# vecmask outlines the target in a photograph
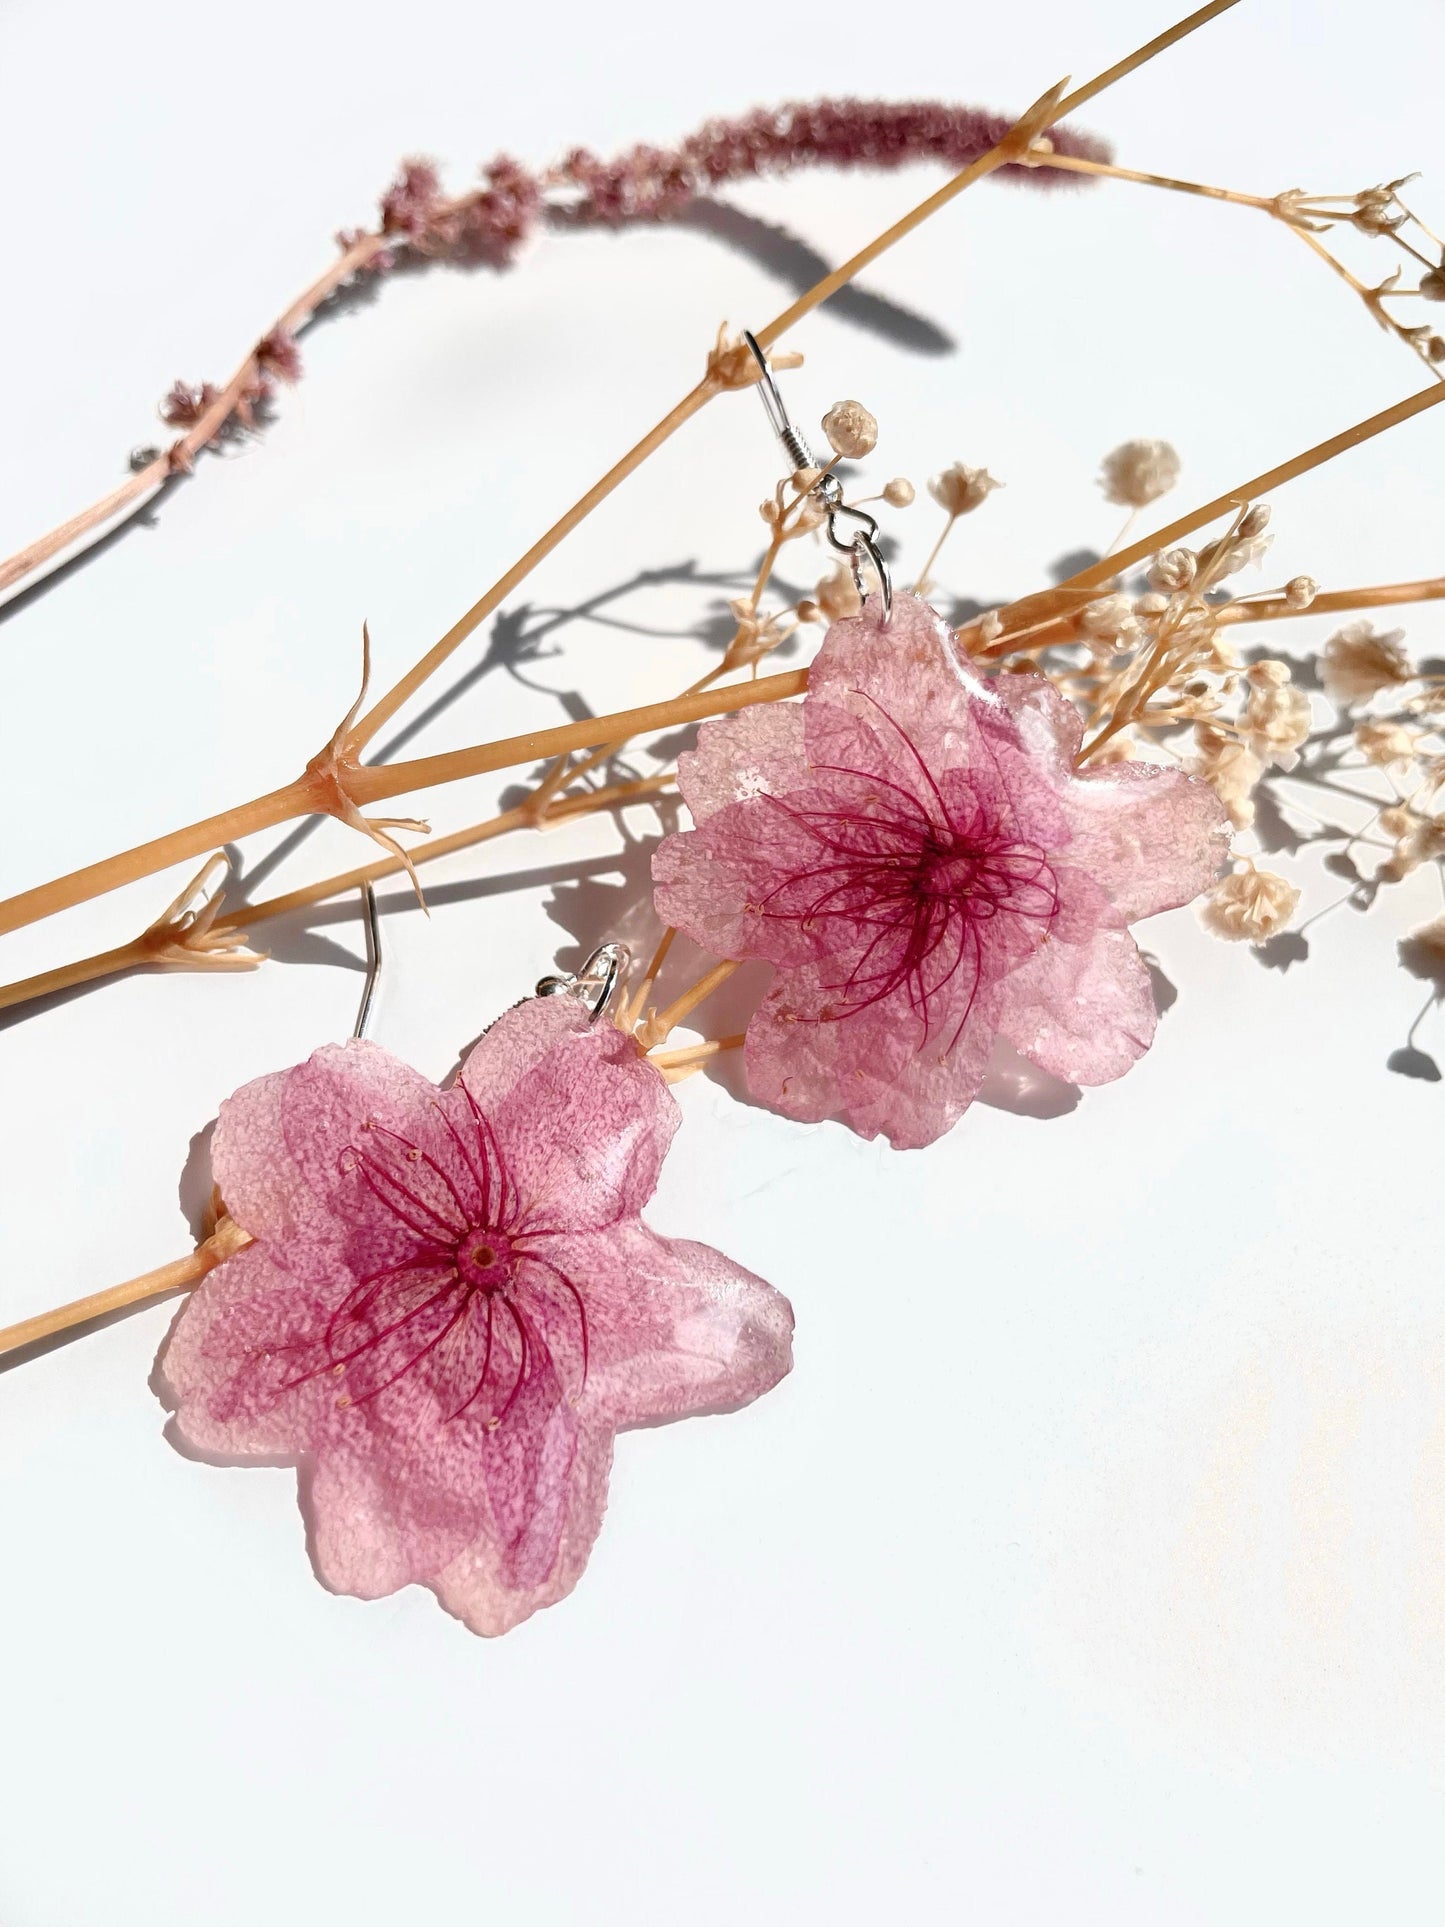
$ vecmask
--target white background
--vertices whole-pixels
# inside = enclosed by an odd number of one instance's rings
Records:
[[[1396,938],[1440,907],[1424,872],[1363,915],[1334,911],[1287,974],[1206,938],[1183,911],[1141,933],[1179,994],[1140,1068],[1052,1119],[983,1103],[930,1152],[906,1154],[770,1117],[696,1077],[653,1222],[719,1244],[790,1294],[800,1321],[794,1377],[748,1413],[623,1438],[606,1529],[576,1595],[497,1644],[477,1642],[417,1590],[371,1606],[327,1595],[309,1574],[290,1473],[203,1468],[169,1448],[147,1374],[174,1307],[155,1306],[0,1377],[0,1921],[6,1927],[413,1921],[1175,1923],[1437,1921],[1445,1907],[1445,1310],[1440,1291],[1440,1087],[1387,1071],[1427,988],[1397,967]],[[0,547],[12,549],[114,483],[172,379],[222,378],[411,150],[437,154],[455,184],[500,147],[528,160],[680,136],[709,114],[820,92],[942,97],[1018,109],[1067,71],[1084,78],[1169,22],[1166,0],[765,9],[320,5],[8,4],[0,10],[0,141],[7,194]],[[0,885],[15,890],[275,785],[319,747],[354,694],[363,616],[388,682],[693,380],[719,320],[757,324],[791,297],[785,263],[689,228],[542,239],[511,274],[436,272],[387,284],[374,305],[314,331],[276,426],[0,626]],[[1169,435],[1186,458],[1178,504],[1209,496],[1422,385],[1422,371],[1291,236],[1258,215],[1118,185],[1051,199],[994,182],[971,192],[865,278],[888,310],[825,312],[799,331],[798,413],[856,393],[882,420],[879,477],[984,461],[1009,485],[958,537],[948,579],[985,601],[1037,587],[1058,556],[1115,533],[1094,481],[1099,455],[1126,435]],[[0,1031],[0,1323],[128,1276],[189,1249],[178,1185],[194,1137],[234,1086],[349,1031],[358,985],[354,907],[266,931],[279,959],[252,977],[130,978]],[[1437,5],[1250,0],[1085,114],[1131,164],[1255,189],[1351,189],[1422,167],[1421,205],[1445,218]],[[630,900],[610,823],[439,865],[430,923],[387,889],[389,963],[374,1035],[434,1075],[574,937],[607,935]],[[775,462],[755,400],[710,408],[527,584],[510,609],[572,610],[651,567],[745,568]],[[551,633],[555,658],[478,679],[410,754],[563,719],[555,689],[606,710],[684,685],[714,658],[688,634],[719,613],[718,587],[637,587]],[[1430,415],[1275,497],[1274,581],[1303,568],[1335,587],[1440,569],[1442,420]],[[729,203],[834,261],[937,183],[925,171],[748,186]],[[182,870],[0,943],[5,980],[132,935],[185,879]],[[328,824],[268,888],[360,860]],[[425,799],[439,830],[485,815],[496,781]],[[1344,889],[1307,852],[1288,866],[1312,915]],[[916,563],[935,523],[924,503],[889,524]],[[1411,645],[1445,654],[1445,625],[1410,611]],[[1417,1042],[1445,1057],[1438,1010]]]

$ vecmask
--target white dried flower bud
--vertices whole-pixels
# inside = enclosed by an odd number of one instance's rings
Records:
[[[878,425],[876,419],[862,404],[854,400],[844,400],[835,404],[822,419],[822,428],[835,454],[846,459],[858,459],[870,453],[877,443]]]
[[[1405,820],[1391,857],[1379,867],[1377,875],[1381,881],[1398,882],[1426,862],[1445,856],[1445,819],[1418,817],[1408,809],[1403,812]],[[1382,826],[1387,812],[1381,812]]]
[[[1234,736],[1208,723],[1200,723],[1194,729],[1196,753],[1192,763],[1192,770],[1210,784],[1227,810],[1235,829],[1247,828],[1253,823],[1255,812],[1253,792],[1263,773],[1263,765],[1257,756]]]
[[[768,499],[759,504],[759,516],[771,527],[776,526],[780,518],[782,512],[777,501],[772,499]]]
[[[855,616],[861,612],[862,600],[849,568],[841,565],[819,580],[815,592],[815,599],[825,619],[834,621]]]
[[[777,616],[757,617],[748,598],[734,598],[729,605],[737,621],[737,629],[724,654],[720,667],[728,670],[754,665],[779,645],[787,637]]]
[[[1239,539],[1247,541],[1260,535],[1268,525],[1270,519],[1271,511],[1267,504],[1256,504],[1249,509],[1244,516],[1237,532]]]
[[[894,508],[905,508],[911,505],[915,498],[915,490],[913,484],[907,478],[898,477],[890,480],[885,486],[882,492],[884,499]]]
[[[1131,641],[1137,637],[1138,626],[1130,599],[1124,594],[1113,594],[1096,600],[1086,605],[1078,612],[1076,620],[1079,630],[1088,637],[1114,641],[1124,639]]]
[[[1256,753],[1267,762],[1289,771],[1298,761],[1298,751],[1309,737],[1313,725],[1308,694],[1289,683],[1287,665],[1272,663],[1256,664],[1248,673],[1251,690],[1242,721],[1242,733]],[[1282,682],[1268,679],[1281,670],[1285,673]],[[1267,676],[1259,678],[1259,672],[1268,672]]]
[[[814,492],[795,497],[787,508],[782,529],[785,540],[792,540],[809,533],[821,526],[827,515],[827,507]]]
[[[1376,186],[1356,194],[1354,212],[1348,217],[1359,230],[1372,236],[1392,234],[1408,218],[1404,209],[1395,200],[1395,190],[1406,182],[1403,180]]]
[[[708,357],[707,374],[710,380],[722,388],[735,389],[752,385],[760,379],[761,373],[756,357],[742,339],[729,334],[725,324],[719,327],[715,344]],[[775,372],[802,367],[804,356],[794,351],[774,350],[769,357],[771,368]]]
[[[1418,291],[1420,295],[1428,301],[1437,302],[1445,301],[1445,261],[1440,266],[1432,269],[1422,277]]]
[[[1177,451],[1168,441],[1141,439],[1127,442],[1115,448],[1103,460],[1100,480],[1107,500],[1120,506],[1143,508],[1173,488],[1178,480],[1180,461]]]
[[[1417,955],[1428,959],[1432,967],[1429,974],[1435,977],[1445,962],[1445,915],[1441,915],[1411,933],[1400,947],[1403,952],[1406,942],[1412,947]]]
[[[1410,823],[1410,813],[1407,807],[1400,805],[1388,807],[1380,812],[1379,823],[1382,830],[1389,836],[1398,837],[1404,833]]]
[[[1203,899],[1199,914],[1204,927],[1223,939],[1263,944],[1286,927],[1299,901],[1300,891],[1277,873],[1259,870],[1248,860],[1216,883]]]
[[[798,495],[804,495],[810,492],[816,485],[823,471],[816,466],[796,470],[790,478],[792,487]]]
[[[1381,768],[1400,767],[1413,761],[1417,747],[1417,734],[1400,723],[1386,720],[1362,722],[1354,730],[1354,743],[1369,763]]]
[[[1382,634],[1376,632],[1371,622],[1363,618],[1344,627],[1329,638],[1320,657],[1326,693],[1339,704],[1350,705],[1365,701],[1381,690],[1413,680],[1415,670],[1402,646],[1404,631],[1398,630]]]
[[[1153,589],[1172,595],[1191,586],[1196,573],[1196,557],[1186,548],[1174,548],[1156,556],[1148,572],[1148,579]]]
[[[991,492],[1002,486],[984,467],[972,468],[959,461],[930,479],[928,486],[930,496],[953,518],[975,510]]]
[[[1133,605],[1134,613],[1141,617],[1156,617],[1164,613],[1169,608],[1169,597],[1157,592],[1150,592],[1138,598]]]
[[[1291,674],[1289,665],[1281,661],[1270,659],[1262,659],[1251,665],[1246,673],[1246,679],[1253,688],[1278,688],[1289,682]]]
[[[821,607],[812,599],[804,597],[797,605],[796,613],[799,622],[805,624],[817,622],[823,619]]]
[[[1306,575],[1299,575],[1287,582],[1284,589],[1284,598],[1288,606],[1294,610],[1302,610],[1309,607],[1318,594],[1318,584],[1314,579]]]

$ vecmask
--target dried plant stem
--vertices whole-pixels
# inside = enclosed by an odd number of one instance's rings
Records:
[[[1035,148],[1027,158],[1030,164],[1104,176],[1254,208],[1273,215],[1278,211],[1272,199],[1215,186],[1152,173],[1133,170],[1110,164],[1056,154],[1044,148]]]
[[[539,824],[530,802],[499,813],[479,823],[412,847],[407,854],[414,865],[437,859],[517,830],[543,827],[653,796],[672,785],[676,777],[671,771],[562,799]],[[400,857],[387,857],[252,905],[243,905],[215,918],[210,927],[214,933],[243,932],[265,921],[360,888],[404,871],[407,866]],[[150,930],[132,942],[0,988],[0,1010],[129,969],[154,965],[158,959]],[[224,958],[197,961],[195,967],[227,967]]]
[[[720,378],[709,374],[655,425],[536,542],[351,729],[347,743],[352,754],[358,753],[498,606],[580,523],[649,457],[726,385]]]
[[[516,831],[550,826],[656,795],[674,784],[675,774],[669,771],[650,777],[633,780],[560,800],[550,814],[538,822],[530,801],[497,814],[467,828],[413,846],[407,853],[415,865],[437,859]],[[270,919],[355,890],[367,883],[400,874],[406,867],[399,858],[391,857],[351,870],[253,905],[242,905],[217,920],[217,927],[250,927]]]
[[[1045,147],[1035,149],[1028,158],[1030,164],[1144,184],[1257,209],[1280,221],[1318,256],[1362,299],[1380,324],[1405,342],[1437,380],[1445,381],[1445,371],[1434,364],[1427,352],[1382,308],[1381,295],[1392,291],[1368,287],[1334,254],[1302,220],[1292,218],[1279,198],[1263,197],[1191,181],[1127,169],[1112,164],[1052,153]],[[1419,260],[1427,271],[1438,265],[1413,247],[1403,235],[1395,234],[1396,244]]]
[[[254,348],[188,431],[165,451],[104,497],[0,564],[0,593],[15,584],[84,535],[101,526],[161,486],[173,474],[184,471],[218,433],[259,371]],[[385,243],[382,235],[365,235],[345,251],[286,311],[274,325],[276,330],[294,331],[341,283],[366,265]]]
[[[334,803],[335,777],[321,772],[308,770],[301,778],[261,798],[0,903],[0,934],[182,861],[229,840],[307,814],[325,812]],[[1043,129],[1237,3],[1233,0],[1213,0],[1073,93],[1062,98],[1062,83],[1040,99],[996,146],[803,295],[757,334],[766,347],[969,185],[1008,162],[1023,157]],[[507,572],[371,710],[350,728],[341,749],[352,757],[546,555],[652,452],[726,384],[712,371]],[[592,733],[586,724],[380,770],[362,766],[347,770],[350,799],[355,805],[412,787],[602,744],[628,733],[698,719],[747,702],[779,699],[785,677],[753,681],[744,693],[730,690],[725,704],[688,711],[685,703],[630,712],[614,720],[631,726],[610,736]]]
[[[1251,479],[1087,569],[1067,579],[1062,588],[1093,587],[1198,530],[1202,526],[1324,464],[1445,400],[1445,390],[1437,386],[1422,390]]]
[[[1031,107],[1000,142],[807,291],[755,334],[766,349],[882,254],[971,185],[1006,164],[1026,157],[1031,144],[1045,129],[1232,6],[1239,0],[1213,0],[1065,98],[1061,82]],[[349,740],[353,753],[363,747],[425,681],[552,549],[679,427],[729,384],[712,371],[507,572],[356,725]]]
[[[1358,279],[1347,266],[1306,227],[1290,222],[1290,229],[1360,297],[1376,320],[1410,347],[1436,380],[1445,382],[1445,373],[1431,359],[1429,355],[1383,307],[1381,295],[1389,289],[1372,289]],[[1416,252],[1398,233],[1394,238],[1397,244],[1412,253]],[[1426,269],[1434,268],[1434,263],[1425,261]]]
[[[1066,80],[1044,94],[1019,120],[1006,138],[800,297],[768,326],[756,334],[765,349],[881,255],[970,185],[1010,161],[1027,159],[1034,140],[1050,125],[1067,117],[1083,104],[1236,4],[1238,0],[1216,0],[1174,25],[1074,92],[1065,95]]]
[[[1212,610],[1213,621],[1221,627],[1264,621],[1287,620],[1445,599],[1445,576],[1318,593],[1304,608],[1291,604],[1282,594],[1242,597]],[[999,642],[979,649],[976,659],[991,660],[1004,655],[1030,654],[1076,641],[1078,633],[1076,617],[1068,615],[1039,622],[1027,630],[1013,632]]]
[[[722,960],[648,1022],[647,1028],[660,1041],[710,995],[733,975],[740,966],[740,960]]]
[[[721,1038],[709,1040],[699,1044],[670,1051],[654,1051],[649,1053],[649,1061],[658,1069],[669,1083],[680,1081],[701,1068],[703,1064],[722,1052],[742,1047],[746,1041],[746,1033],[738,1033]]]
[[[143,937],[114,948],[11,984],[0,987],[0,1009],[4,1009],[148,964],[152,961],[152,954]]]
[[[1070,577],[1054,588],[1024,597],[1000,612],[1005,624],[1004,633],[989,644],[982,639],[978,618],[958,632],[970,654],[994,659],[1010,653],[1014,638],[1026,632],[1036,634],[1040,623],[1074,612],[1102,585],[1139,562],[1195,533],[1199,528],[1379,435],[1445,400],[1445,385],[1436,385],[1419,392],[1240,485]]]
[[[1237,600],[1214,610],[1214,619],[1221,627],[1234,624],[1349,612],[1384,606],[1416,603],[1445,598],[1445,576],[1345,590],[1321,592],[1304,608],[1292,607],[1282,595]]]
[[[354,802],[370,802],[420,786],[426,787],[616,741],[801,693],[806,686],[807,670],[799,670],[483,745],[402,764],[356,768],[348,777]],[[325,781],[312,771],[281,790],[0,902],[0,933],[13,930],[189,859],[233,839],[304,815],[330,813]]]
[[[252,1242],[251,1237],[227,1217],[221,1218],[214,1233],[186,1257],[122,1283],[0,1329],[0,1356],[102,1317],[110,1313],[175,1291],[192,1288],[214,1267]]]
[[[931,574],[944,546],[958,519],[957,514],[949,514],[946,518],[944,525],[915,583],[914,594],[926,595],[930,586]]]
[[[636,992],[625,1003],[621,1016],[622,1027],[629,1029],[635,1027],[651,994],[677,934],[676,928],[669,927],[663,932]]]

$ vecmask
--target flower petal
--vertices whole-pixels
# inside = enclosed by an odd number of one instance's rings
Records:
[[[506,1014],[487,1032],[464,1064],[460,1078],[491,1126],[511,1190],[511,1224],[518,1228],[595,1228],[637,1213],[652,1193],[680,1114],[668,1086],[634,1041],[603,1019],[594,1023],[574,1000],[561,997],[531,1000]]]
[[[678,786],[696,824],[701,824],[729,804],[767,794],[782,795],[810,781],[804,749],[804,716],[800,704],[786,702],[758,705],[721,720],[704,723],[699,729],[696,749],[678,758]]]
[[[1069,790],[1064,800],[1074,834],[1068,858],[1090,872],[1108,892],[1124,921],[1131,922],[1190,902],[1213,883],[1229,851],[1229,822],[1219,798],[1207,783],[1180,770],[1138,763],[1119,763],[1082,776]]]
[[[885,628],[878,598],[869,598],[861,614],[832,623],[810,672],[808,695],[804,703],[809,759],[815,763],[833,760],[815,751],[811,711],[819,706],[846,708],[872,729],[878,730],[883,716],[932,772],[968,760],[980,704],[986,710],[996,706],[995,687],[959,657],[952,630],[929,605],[910,593],[895,594],[890,618]]]
[[[1082,721],[1077,711],[1046,678],[1030,675],[999,677],[997,687],[1019,730],[1026,752],[1049,771],[1058,790],[1070,833],[1066,861],[1089,872],[1107,892],[1125,923],[1190,902],[1214,881],[1228,852],[1229,824],[1222,805],[1209,784],[1176,769],[1130,761],[1079,771],[1074,766],[1082,741]]]
[[[917,1148],[933,1142],[954,1124],[974,1098],[985,1072],[994,1036],[992,985],[961,986],[962,1011],[952,999],[926,1033],[904,995],[897,993],[862,1012],[829,1021],[816,1014],[835,997],[833,969],[813,965],[779,974],[748,1026],[745,1058],[749,1087],[753,1094],[791,1117],[809,1122],[838,1117],[864,1138],[886,1135],[896,1148]]]
[[[454,1559],[478,1530],[478,1510],[475,1504],[458,1509],[422,1503],[416,1490],[388,1478],[385,1466],[367,1453],[344,1443],[324,1448],[302,1483],[303,1509],[309,1521],[313,1559],[318,1576],[330,1590],[366,1599],[382,1597],[409,1583],[425,1583]]]
[[[429,1581],[441,1605],[479,1635],[492,1636],[503,1634],[538,1610],[555,1603],[572,1590],[585,1567],[605,1510],[612,1451],[612,1431],[584,1427],[579,1431],[564,1490],[561,1522],[553,1558],[544,1574],[524,1581],[510,1568],[507,1555],[490,1536],[479,1536]]]
[[[325,1299],[315,1287],[278,1268],[268,1247],[257,1243],[234,1255],[207,1276],[181,1310],[160,1354],[160,1373],[182,1437],[199,1452],[226,1458],[289,1457],[309,1446],[312,1433],[308,1399],[278,1396],[289,1349],[324,1328],[328,1314]]]
[[[590,1423],[600,1420],[617,1429],[695,1414],[737,1409],[776,1385],[791,1367],[792,1310],[787,1300],[761,1279],[707,1245],[662,1237],[635,1221],[596,1233],[538,1241],[537,1258],[553,1278],[565,1279],[585,1309],[587,1333],[586,1375],[577,1403]],[[555,1323],[570,1334],[577,1315],[559,1291]]]
[[[438,1109],[441,1092],[420,1073],[374,1044],[355,1040],[321,1049],[287,1075],[276,1108],[282,1131],[278,1172],[293,1168],[312,1194],[308,1221],[267,1233],[290,1262],[295,1241],[344,1235],[349,1262],[357,1276],[422,1244],[447,1244],[465,1230],[473,1178]],[[304,1203],[288,1190],[290,1213],[299,1221]]]
[[[1149,1047],[1158,1021],[1150,978],[1137,946],[1126,929],[1101,929],[1088,943],[1048,942],[1001,985],[998,1029],[1022,1055],[1059,1078],[1084,1086],[1108,1082],[1126,1072]]]

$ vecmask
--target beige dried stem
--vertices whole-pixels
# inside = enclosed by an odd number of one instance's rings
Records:
[[[268,953],[248,948],[246,930],[218,920],[232,864],[225,852],[216,852],[153,923],[130,942],[0,989],[0,1009],[62,991],[132,969],[236,971],[255,969],[265,961]]]
[[[1417,250],[1398,229],[1406,219],[1418,225],[1439,250],[1440,243],[1398,197],[1398,192],[1413,176],[1353,196],[1309,196],[1295,189],[1268,197],[1055,153],[1046,139],[1025,156],[1025,164],[1115,179],[1255,209],[1282,223],[1332,269],[1358,295],[1378,325],[1408,346],[1437,380],[1445,381],[1445,340],[1427,326],[1407,326],[1396,319],[1383,304],[1389,299],[1413,298],[1427,292],[1425,284],[1440,271],[1439,264]],[[1363,282],[1317,236],[1333,224],[1347,224],[1389,240],[1426,272],[1421,287],[1400,288],[1398,268],[1375,287]],[[1401,219],[1397,224],[1386,209],[1397,206]]]

